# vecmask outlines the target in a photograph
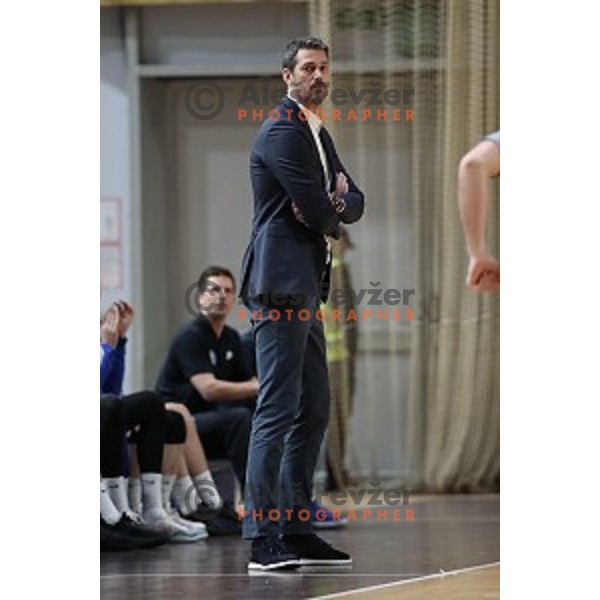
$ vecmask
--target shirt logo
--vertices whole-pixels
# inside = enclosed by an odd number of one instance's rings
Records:
[[[226,353],[225,359],[228,361],[232,359],[234,355],[233,351],[229,350]]]
[[[212,366],[216,366],[217,364],[217,357],[215,352],[213,351],[215,350],[210,349],[209,352],[209,359]]]

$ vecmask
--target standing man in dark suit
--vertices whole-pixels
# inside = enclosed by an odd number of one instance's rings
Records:
[[[364,197],[343,167],[330,137],[314,112],[327,96],[329,83],[328,46],[315,36],[292,40],[287,46],[283,59],[282,76],[288,88],[288,95],[277,109],[278,119],[273,118],[273,111],[258,133],[251,152],[251,178],[254,196],[254,211],[251,239],[243,259],[241,295],[252,312],[260,390],[252,426],[247,474],[244,538],[253,540],[249,569],[267,570],[308,564],[351,565],[350,556],[335,549],[312,533],[309,513],[314,471],[329,416],[329,391],[323,325],[317,314],[320,302],[326,300],[329,281],[329,250],[326,236],[340,238],[340,223],[355,223],[364,213]]]

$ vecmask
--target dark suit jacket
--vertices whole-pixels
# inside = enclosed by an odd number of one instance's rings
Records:
[[[254,199],[254,213],[251,238],[243,258],[240,286],[240,295],[247,299],[266,294],[301,295],[305,298],[325,298],[328,285],[327,247],[324,235],[339,238],[339,223],[352,223],[360,219],[364,210],[364,197],[344,168],[338,156],[331,138],[325,129],[321,129],[320,136],[331,176],[330,192],[335,188],[336,172],[344,172],[348,180],[349,190],[344,196],[347,208],[340,214],[336,213],[326,190],[325,175],[314,138],[307,121],[300,118],[298,104],[286,97],[278,108],[280,119],[264,122],[254,142],[251,154],[250,170]],[[300,223],[293,214],[292,200],[302,213],[306,223]]]

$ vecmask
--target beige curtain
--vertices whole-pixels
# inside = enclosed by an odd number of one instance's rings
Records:
[[[499,295],[480,297],[468,291],[464,285],[466,258],[456,205],[457,165],[463,153],[486,133],[496,130],[499,125],[499,92],[498,47],[499,2],[489,0],[455,0],[446,4],[445,27],[447,57],[446,66],[440,77],[424,72],[419,79],[433,95],[417,94],[417,102],[424,102],[423,112],[432,118],[417,121],[414,140],[415,158],[413,165],[413,227],[416,233],[413,257],[417,284],[422,300],[412,338],[410,393],[408,399],[409,421],[406,449],[412,468],[411,478],[413,485],[435,491],[473,491],[496,489],[499,477]],[[497,185],[491,184],[492,214],[489,231],[492,249],[498,251],[499,212]],[[417,7],[417,32],[420,11]]]
[[[394,480],[423,491],[485,491],[498,489],[499,472],[499,295],[477,296],[464,287],[467,261],[457,208],[457,168],[460,157],[484,135],[499,128],[499,0],[395,0],[358,2],[354,0],[311,0],[310,9],[312,31],[331,43],[335,86],[367,88],[375,78],[385,88],[414,89],[415,122],[409,124],[379,123],[327,124],[342,155],[352,157],[354,173],[367,195],[368,206],[364,224],[356,227],[360,256],[353,264],[353,280],[358,287],[377,277],[390,283],[408,280],[415,291],[415,322],[398,325],[361,323],[357,376],[360,384],[352,419],[359,420],[361,430],[354,437],[361,440],[345,459],[351,476],[361,470],[378,479],[400,464]],[[498,182],[490,182],[490,249],[499,252]]]

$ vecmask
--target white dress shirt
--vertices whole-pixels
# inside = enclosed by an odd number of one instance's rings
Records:
[[[331,181],[330,178],[330,174],[326,157],[319,134],[322,126],[322,121],[312,112],[288,94],[288,97],[296,103],[304,113],[308,115],[308,123],[314,139],[325,175],[326,186],[326,190],[329,190]]]

